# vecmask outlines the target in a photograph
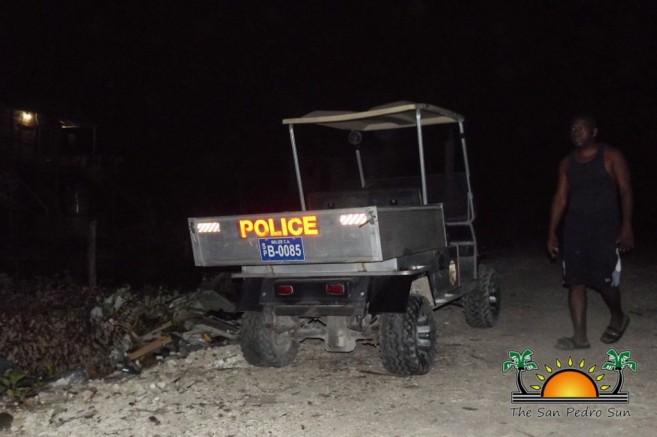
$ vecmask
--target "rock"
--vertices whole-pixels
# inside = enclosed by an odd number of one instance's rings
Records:
[[[0,412],[0,431],[7,430],[11,430],[11,428],[13,420],[13,416],[10,414],[6,412],[2,412],[1,414]]]
[[[228,357],[220,358],[213,363],[214,368],[225,369],[240,367],[243,367],[246,362],[242,355],[234,355]]]
[[[68,387],[77,386],[85,384],[89,382],[89,377],[84,367],[79,366],[65,373],[62,377],[55,381],[50,384],[53,387]]]

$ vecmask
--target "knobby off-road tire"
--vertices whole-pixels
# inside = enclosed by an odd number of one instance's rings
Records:
[[[500,292],[499,285],[497,281],[497,273],[492,269],[484,265],[479,265],[479,278],[476,288],[462,297],[462,306],[466,322],[472,327],[481,328],[493,327],[497,319],[500,309]]]
[[[296,357],[299,347],[299,342],[290,337],[289,333],[278,333],[270,326],[265,326],[265,315],[261,312],[245,312],[242,317],[240,336],[240,345],[242,353],[247,362],[255,366],[264,367],[283,367],[291,363]]]
[[[427,299],[418,295],[410,295],[407,304],[406,311],[402,313],[385,313],[380,316],[380,342],[379,346],[381,359],[386,370],[397,375],[417,375],[426,374],[431,368],[437,349],[437,325],[430,305]]]

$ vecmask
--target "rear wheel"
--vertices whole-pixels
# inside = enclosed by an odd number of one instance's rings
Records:
[[[247,362],[255,366],[264,367],[283,367],[291,363],[296,357],[299,347],[299,342],[293,339],[287,332],[279,333],[275,331],[274,327],[265,323],[265,315],[261,312],[245,312],[242,317],[240,336],[240,345],[243,355]]]
[[[410,295],[407,304],[406,311],[402,313],[385,313],[380,316],[380,354],[383,365],[389,372],[399,375],[418,375],[427,373],[431,368],[437,349],[437,327],[430,304],[426,298],[416,295]]]
[[[479,328],[492,327],[496,322],[500,309],[500,291],[495,270],[484,265],[481,265],[478,272],[479,276],[478,283],[475,289],[462,297],[462,305],[464,314],[466,321],[470,326]]]

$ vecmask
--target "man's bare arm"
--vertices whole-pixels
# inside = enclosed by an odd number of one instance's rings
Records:
[[[568,158],[564,158],[559,165],[557,187],[551,206],[550,219],[547,242],[547,249],[551,256],[555,256],[559,253],[558,240],[556,236],[556,230],[563,216],[567,204],[568,188],[568,182],[566,172]]]
[[[612,149],[609,153],[613,174],[619,189],[622,217],[621,230],[618,239],[619,247],[621,251],[626,251],[632,249],[634,245],[634,240],[632,223],[633,217],[633,194],[630,175],[629,168],[625,159],[621,152],[616,149]]]

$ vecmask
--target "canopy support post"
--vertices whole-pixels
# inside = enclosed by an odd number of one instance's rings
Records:
[[[301,176],[298,156],[295,138],[293,124],[289,124],[289,130],[294,161],[296,175],[301,207],[302,211],[306,211],[306,208],[304,194]]]
[[[423,205],[427,205],[428,201],[426,181],[426,176],[424,155],[423,146],[423,138],[421,122],[421,111],[418,107],[416,110],[416,124],[418,140],[419,155],[420,161],[421,178],[422,186],[422,197]]]
[[[356,148],[356,155],[359,172],[361,184],[361,188],[365,188],[365,179],[363,167],[362,160],[359,148]]]

